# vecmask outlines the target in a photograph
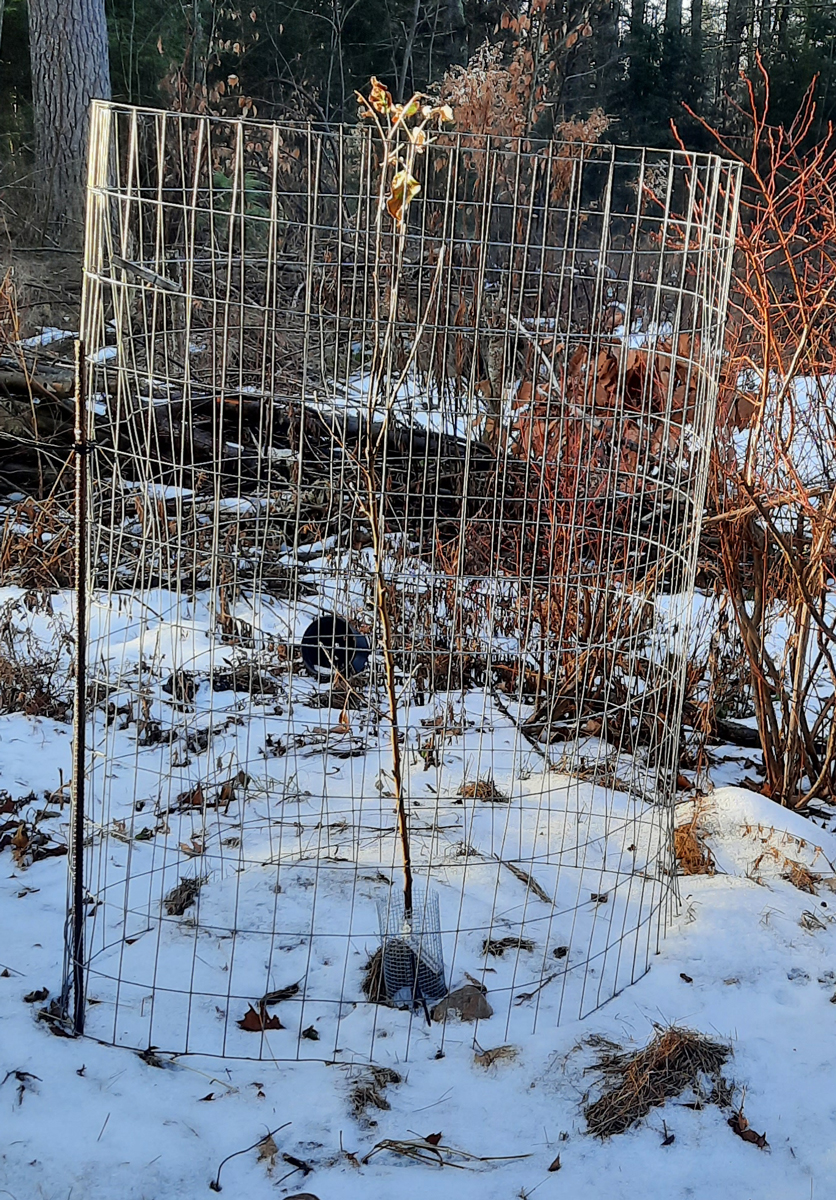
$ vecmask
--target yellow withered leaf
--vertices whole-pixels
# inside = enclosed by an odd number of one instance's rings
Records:
[[[369,101],[375,111],[382,115],[385,115],[390,112],[393,103],[391,94],[386,86],[379,81],[376,77],[372,76],[371,81],[371,88],[369,97]]]
[[[403,220],[405,212],[410,202],[420,190],[420,183],[406,170],[400,170],[392,177],[391,192],[387,202],[387,208],[391,216],[399,222]]]

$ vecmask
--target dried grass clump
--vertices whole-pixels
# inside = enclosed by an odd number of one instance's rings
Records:
[[[460,786],[458,793],[461,797],[471,799],[480,799],[487,802],[496,803],[505,803],[509,802],[509,796],[500,790],[491,776],[473,781],[466,781]]]
[[[481,952],[485,956],[502,957],[507,949],[531,951],[535,950],[535,943],[531,938],[519,937],[508,936],[500,939],[484,939]]]
[[[731,1053],[730,1046],[709,1039],[699,1032],[672,1027],[659,1031],[646,1047],[634,1053],[606,1052],[593,1069],[600,1071],[610,1086],[599,1099],[586,1106],[584,1112],[590,1132],[602,1138],[622,1133],[668,1099],[691,1089],[705,1102],[725,1106],[730,1102],[731,1089],[720,1073]],[[712,1090],[706,1094],[702,1086],[705,1076],[712,1080]]]
[[[817,886],[822,880],[821,874],[810,870],[806,865],[799,861],[785,858],[784,863],[786,869],[782,874],[782,879],[789,882],[799,890],[814,895],[818,894]]]
[[[182,916],[196,901],[201,888],[206,881],[206,876],[196,878],[182,878],[179,884],[172,888],[165,897],[163,902],[167,913],[172,916]]]
[[[349,1094],[350,1106],[355,1117],[362,1117],[368,1108],[372,1107],[382,1111],[389,1110],[391,1106],[385,1095],[385,1088],[390,1084],[399,1084],[402,1080],[401,1075],[389,1067],[370,1066],[354,1083]]]
[[[695,875],[714,875],[716,870],[714,860],[710,850],[705,844],[697,828],[699,813],[695,813],[691,820],[674,828],[674,847],[675,855],[681,874],[688,876]]]
[[[505,1061],[513,1061],[519,1056],[519,1047],[512,1045],[507,1044],[481,1051],[477,1051],[474,1055],[474,1063],[487,1069],[498,1062]]]
[[[361,981],[361,990],[371,1003],[388,1004],[385,988],[383,969],[383,959],[382,948],[378,947],[369,957],[363,969],[363,975]]]

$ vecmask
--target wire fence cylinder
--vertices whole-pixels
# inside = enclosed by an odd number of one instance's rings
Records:
[[[415,166],[422,187],[398,220],[387,209],[386,160],[373,130],[231,121],[98,103],[94,106],[83,313],[91,461],[88,498],[86,971],[88,1032],[111,1043],[247,1057],[403,1056],[417,1032],[443,1043],[446,1027],[370,999],[364,971],[389,945],[390,1001],[408,986],[430,1003],[468,978],[480,980],[504,1037],[593,1010],[646,971],[676,896],[672,835],[689,625],[736,223],[739,170],[712,156],[436,133]],[[412,955],[412,977],[394,986],[396,941]],[[418,896],[434,918],[421,932]]]

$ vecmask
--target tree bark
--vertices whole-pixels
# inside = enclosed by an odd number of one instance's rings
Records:
[[[762,53],[770,46],[772,38],[772,0],[761,0],[760,6],[758,40],[758,48]]]
[[[420,14],[420,0],[414,0],[412,22],[407,35],[400,76],[397,85],[397,102],[402,103],[406,97],[406,84],[411,65]]]
[[[690,34],[694,48],[701,51],[702,42],[703,24],[703,0],[691,0],[690,17]]]
[[[637,35],[643,33],[646,19],[646,0],[633,0],[631,7],[630,22],[630,29],[632,34]]]
[[[746,25],[747,8],[746,0],[729,0],[726,12],[724,47],[724,57],[722,85],[727,92],[733,91],[737,83],[743,44],[743,36]]]
[[[682,19],[682,0],[666,0],[665,9],[665,18],[664,25],[665,31],[668,35],[679,36],[681,33]]]
[[[110,97],[110,77],[104,0],[29,0],[29,26],[36,150],[36,178],[44,236],[65,245],[80,242],[84,208],[90,99]]]

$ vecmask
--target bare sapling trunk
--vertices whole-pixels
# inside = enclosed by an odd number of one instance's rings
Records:
[[[362,117],[374,123],[383,156],[378,195],[374,276],[375,328],[381,330],[374,349],[367,404],[364,455],[360,464],[365,482],[364,510],[370,526],[376,578],[375,596],[384,666],[391,733],[393,785],[404,881],[404,911],[410,921],[413,907],[413,881],[408,818],[402,773],[394,633],[384,566],[386,551],[384,500],[384,483],[377,468],[378,449],[384,443],[393,401],[414,360],[436,292],[436,286],[444,259],[443,246],[438,256],[435,279],[405,367],[396,370],[392,351],[398,312],[398,282],[405,249],[406,227],[409,205],[421,187],[413,174],[417,158],[429,143],[429,129],[453,117],[449,106],[431,107],[415,95],[405,104],[396,104],[388,90],[374,77],[369,98],[357,92]],[[381,270],[384,247],[391,244],[390,276],[385,314],[383,310],[385,290]]]

